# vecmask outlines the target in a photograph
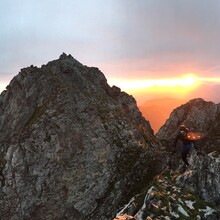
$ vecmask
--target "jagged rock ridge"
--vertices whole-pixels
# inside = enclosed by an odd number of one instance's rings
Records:
[[[214,156],[204,159],[204,158],[197,161],[196,162],[198,166],[197,174],[193,176],[193,187],[194,191],[198,193],[201,197],[207,201],[212,202],[218,205],[220,204],[220,184],[219,186],[220,178],[219,173],[220,169],[218,160],[220,151],[219,144],[220,146],[220,104],[216,104],[212,102],[207,102],[202,99],[194,99],[176,109],[171,113],[170,117],[158,132],[157,137],[167,144],[167,145],[172,147],[173,140],[178,131],[178,127],[180,124],[184,124],[193,131],[200,132],[204,133],[204,138],[196,142],[196,147],[199,153],[205,154],[215,155],[216,159],[217,160],[211,159]]]
[[[202,99],[198,98],[200,99],[194,99],[183,105],[182,105],[174,110],[171,114],[169,118],[166,122],[160,129],[157,134],[158,139],[166,139],[164,140],[172,139],[176,136],[179,125],[184,124],[192,130],[204,133],[208,136],[219,136],[220,134],[220,104],[216,104],[212,102],[207,102]]]
[[[206,137],[197,141],[196,145],[198,152],[192,150],[190,159],[191,169],[182,173],[182,162],[179,156],[171,156],[170,165],[163,173],[158,176],[138,195],[134,196],[121,212],[117,213],[120,215],[116,219],[135,219],[139,220],[148,219],[193,219],[216,220],[220,219],[220,151],[219,147],[220,141],[220,105],[211,102],[207,102],[202,99],[194,99],[176,109],[171,113],[170,117],[158,132],[157,137],[166,145],[169,151],[173,151],[173,143],[174,139],[177,134],[179,125],[184,124],[192,130],[202,132]]]
[[[178,170],[174,171],[167,168],[161,174],[154,178],[149,188],[139,194],[135,195],[125,207],[120,211],[115,219],[125,220],[131,219],[136,220],[143,220],[147,219],[152,220],[163,220],[180,219],[189,220],[193,219],[200,220],[218,220],[220,217],[220,212],[219,205],[206,199],[201,198],[199,194],[196,193],[194,184],[199,183],[197,177],[199,176],[201,181],[204,182],[205,178],[204,174],[200,172],[200,169],[204,169],[204,163],[210,162],[210,166],[206,168],[206,172],[219,171],[220,159],[219,154],[214,156],[210,154],[193,162],[192,170],[185,171],[184,173],[180,173]],[[214,193],[207,189],[209,185],[214,185],[210,181],[206,188],[202,188],[204,192],[215,194],[218,188]],[[219,201],[219,190],[216,195]],[[195,161],[195,154],[191,159]],[[219,181],[219,177],[212,181]],[[208,180],[211,180],[210,176]],[[215,168],[213,169],[213,164]]]
[[[164,161],[154,164],[155,158],[160,161],[161,148],[149,124],[141,115],[133,97],[121,92],[119,88],[109,86],[105,77],[97,68],[89,67],[83,65],[77,61],[70,55],[62,54],[59,59],[48,63],[40,68],[32,66],[21,70],[19,74],[13,79],[7,89],[0,96],[0,211],[2,220],[13,219],[111,219],[120,205],[139,187],[160,171]]]

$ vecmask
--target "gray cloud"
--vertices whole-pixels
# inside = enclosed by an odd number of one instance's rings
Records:
[[[160,63],[167,63],[168,69],[171,61],[174,64],[195,63],[195,64],[205,68],[208,66],[217,65],[220,60],[219,40],[220,34],[220,1],[207,1],[201,0],[187,1],[175,1],[177,0],[163,1],[153,0],[151,1],[141,1],[143,4],[134,3],[134,1],[127,1],[132,4],[127,5],[127,22],[127,26],[124,30],[128,36],[125,42],[128,46],[123,49],[128,49],[127,54],[131,59],[140,58],[145,58],[151,67],[160,66]],[[128,53],[132,51],[134,53]]]
[[[88,65],[97,66],[107,72],[108,78],[125,70],[140,71],[141,76],[152,74],[159,75],[176,74],[180,71],[196,69],[204,71],[220,64],[220,46],[218,42],[220,38],[220,1],[212,0],[147,0],[110,0],[106,1],[98,0],[65,0],[61,1],[55,0],[42,1],[24,0],[17,1],[3,0],[0,4],[0,15],[1,35],[0,48],[1,52],[0,59],[0,78],[7,73],[10,77],[12,72],[16,75],[20,68],[31,64],[39,65],[56,58],[64,51],[70,53],[82,62]],[[213,72],[218,74],[218,69],[213,69],[209,74]],[[128,74],[121,72],[122,76]]]

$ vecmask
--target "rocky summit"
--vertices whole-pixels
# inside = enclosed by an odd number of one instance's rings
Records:
[[[134,194],[160,172],[164,165],[164,160],[161,159],[162,147],[154,135],[149,123],[143,118],[136,105],[134,98],[123,92],[118,88],[109,86],[105,77],[98,68],[90,67],[81,64],[70,55],[62,54],[59,59],[50,62],[40,68],[33,66],[22,69],[18,75],[14,77],[6,89],[0,96],[0,215],[1,220],[16,220],[29,219],[34,220],[61,219],[95,219],[99,220],[112,219],[117,210]]]

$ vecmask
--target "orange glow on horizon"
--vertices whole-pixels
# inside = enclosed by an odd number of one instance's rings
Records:
[[[200,80],[193,74],[187,74],[187,75],[180,78],[179,78],[156,79],[135,80],[130,81],[118,79],[119,80],[111,80],[110,84],[114,84],[123,90],[131,93],[142,92],[146,91],[151,93],[172,92],[181,93],[185,93],[190,91],[197,87],[200,83]]]
[[[220,78],[214,77],[202,77],[198,79],[201,80],[203,82],[207,82],[216,83],[220,83]]]

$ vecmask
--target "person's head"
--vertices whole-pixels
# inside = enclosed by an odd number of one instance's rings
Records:
[[[181,132],[188,132],[190,130],[183,124],[179,126],[180,133]]]

